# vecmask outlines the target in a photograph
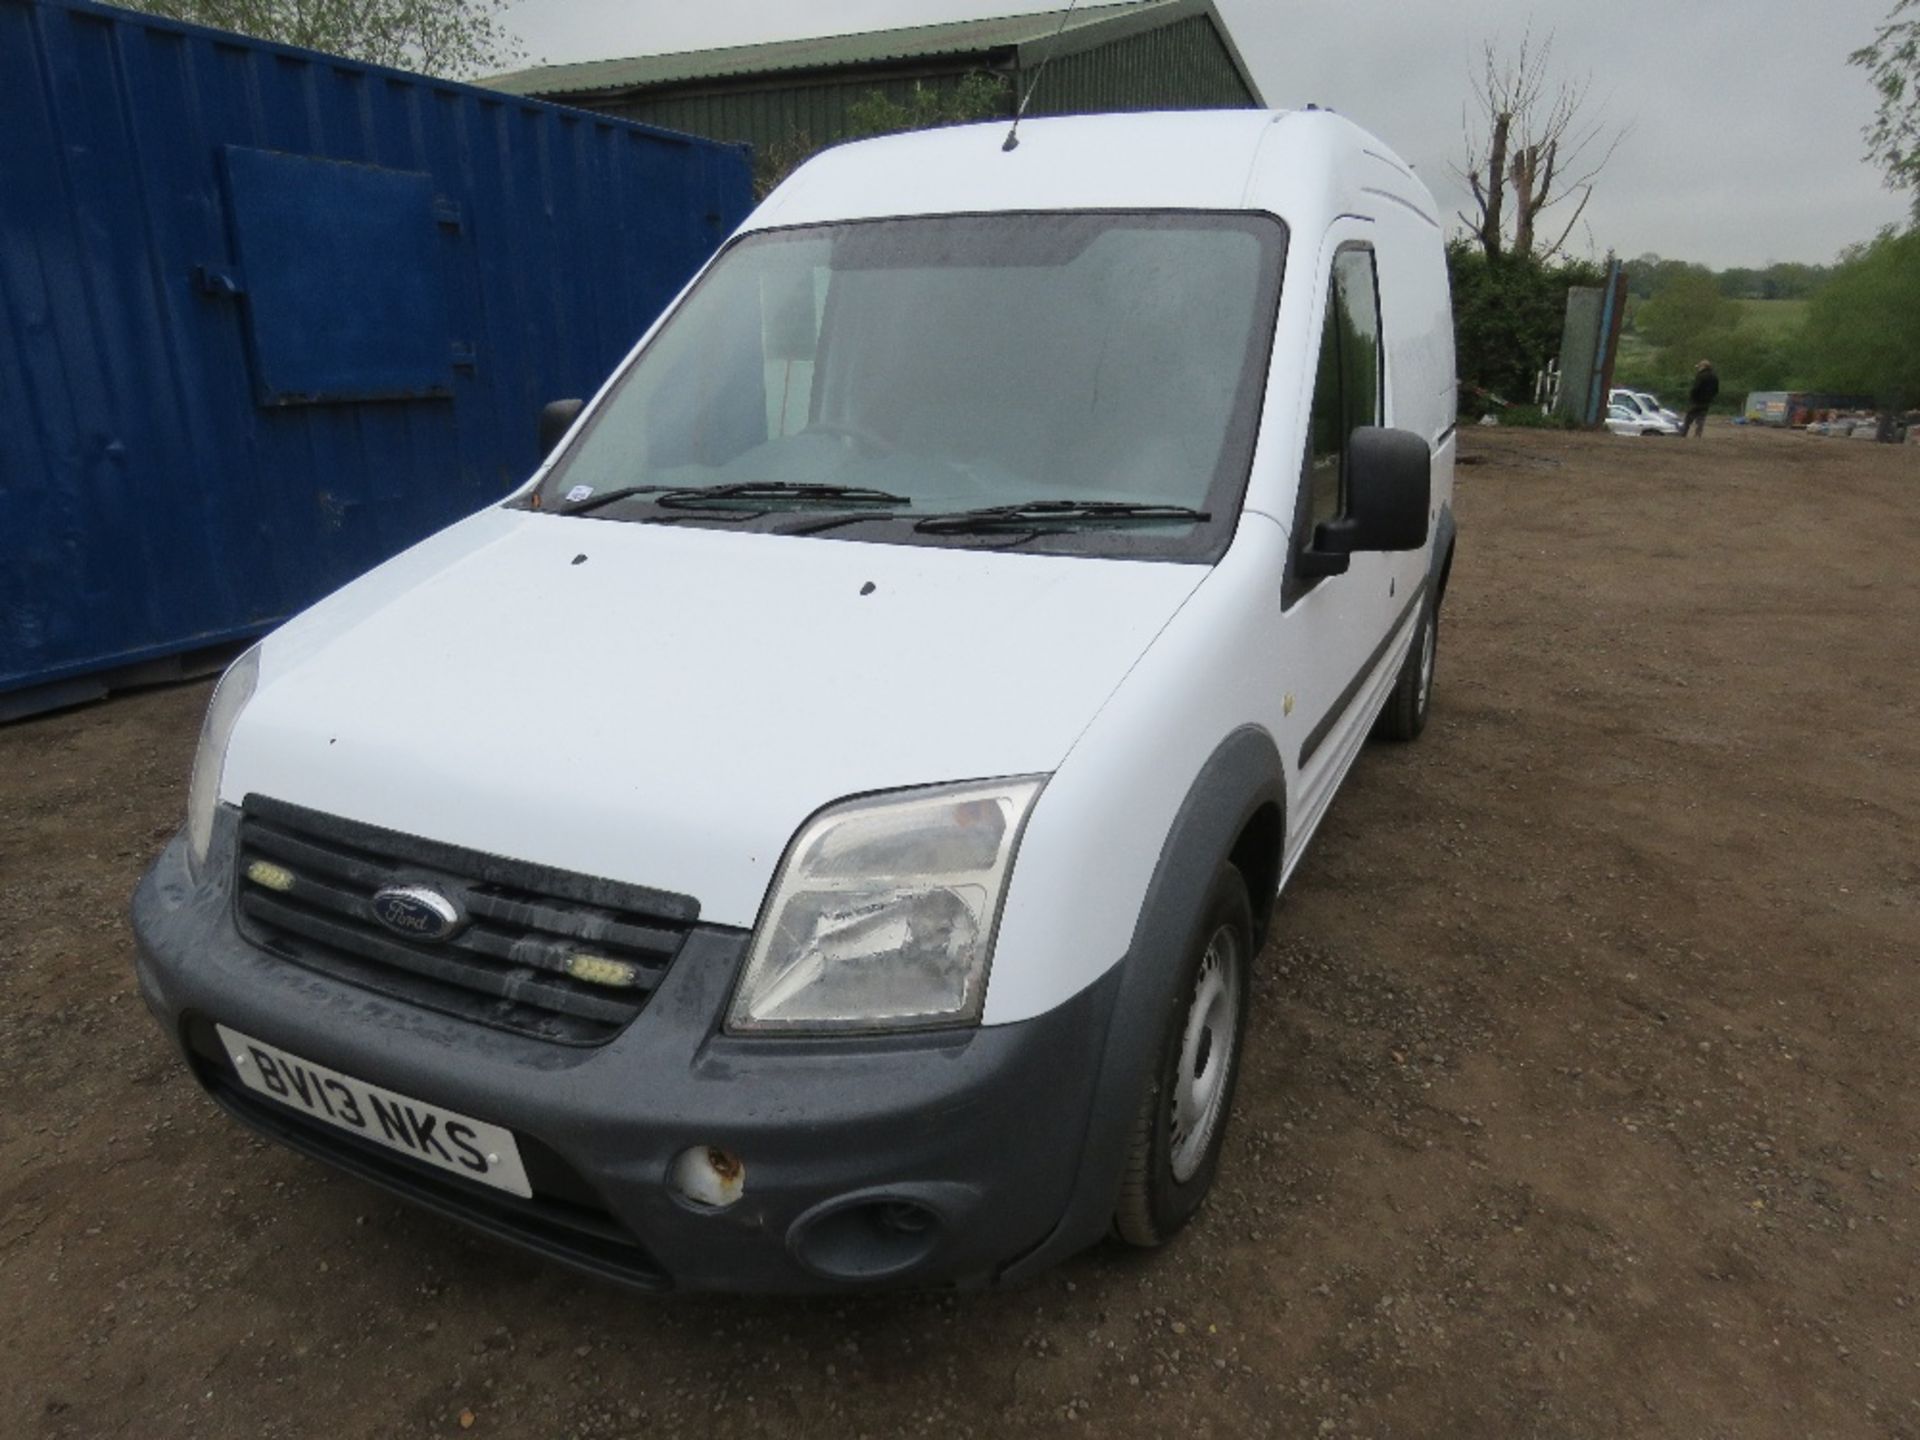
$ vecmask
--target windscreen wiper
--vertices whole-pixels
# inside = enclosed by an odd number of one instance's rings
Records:
[[[586,496],[576,501],[557,507],[549,513],[567,516],[579,515],[633,496],[649,494],[659,494],[674,488],[655,484],[622,486],[606,492]]]
[[[893,505],[911,505],[911,498],[871,487],[825,483],[804,483],[773,481],[747,481],[706,487],[683,487],[664,490],[658,494],[657,504],[668,507],[698,504],[717,499],[830,501],[837,503]]]
[[[876,510],[811,516],[777,528],[776,533],[789,536],[800,536],[816,534],[848,525],[892,521],[904,518],[890,510]]]
[[[911,504],[910,498],[868,487],[839,485],[827,483],[796,483],[773,481],[749,481],[706,487],[672,486],[653,484],[623,486],[554,508],[550,513],[568,516],[579,515],[634,496],[654,495],[662,506],[677,507],[711,498],[759,500],[798,499],[831,501],[858,504]]]
[[[924,533],[960,533],[1015,528],[1058,522],[1081,523],[1157,523],[1180,522],[1203,523],[1211,519],[1210,513],[1182,505],[1154,503],[1088,500],[1042,500],[926,516],[915,523],[915,529]]]

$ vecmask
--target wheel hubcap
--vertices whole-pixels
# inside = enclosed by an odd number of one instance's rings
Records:
[[[1199,1171],[1221,1122],[1237,1037],[1240,1000],[1240,946],[1234,931],[1224,926],[1214,934],[1201,961],[1184,1026],[1180,1054],[1171,1095],[1171,1169],[1176,1180],[1185,1184]]]

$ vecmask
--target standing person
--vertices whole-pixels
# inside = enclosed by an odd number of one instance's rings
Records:
[[[1703,359],[1696,367],[1695,377],[1689,393],[1689,408],[1684,418],[1680,433],[1681,438],[1686,438],[1692,430],[1703,438],[1706,417],[1711,404],[1719,392],[1719,381],[1710,361]]]

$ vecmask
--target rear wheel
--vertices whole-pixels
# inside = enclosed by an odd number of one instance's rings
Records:
[[[1422,607],[1421,622],[1390,696],[1376,723],[1375,734],[1384,739],[1403,742],[1416,739],[1423,731],[1428,717],[1437,658],[1438,613],[1430,597]]]
[[[1128,1162],[1114,1216],[1114,1232],[1127,1243],[1141,1247],[1159,1246],[1180,1230],[1199,1209],[1214,1180],[1238,1072],[1247,1013],[1252,942],[1251,909],[1243,876],[1231,864],[1220,866],[1203,920],[1191,942],[1162,1032],[1159,1047],[1135,1121]]]

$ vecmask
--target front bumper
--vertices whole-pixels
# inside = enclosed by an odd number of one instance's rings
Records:
[[[141,993],[200,1081],[223,1107],[254,1129],[497,1236],[594,1273],[653,1289],[802,1292],[870,1285],[984,1285],[1082,1247],[1098,1235],[1061,1229],[1078,1190],[1118,970],[1051,1013],[1019,1024],[916,1036],[815,1039],[729,1038],[718,1028],[748,941],[745,932],[697,926],[645,1010],[604,1046],[570,1047],[495,1031],[368,993],[256,949],[233,926],[231,898],[233,812],[222,809],[206,883],[194,885],[177,838],[142,880],[132,906]],[[524,1201],[359,1141],[244,1089],[212,1032],[216,1021],[360,1079],[507,1127],[521,1144],[534,1197]],[[689,1205],[667,1183],[674,1157],[694,1145],[721,1145],[745,1162],[744,1196],[724,1211]]]

